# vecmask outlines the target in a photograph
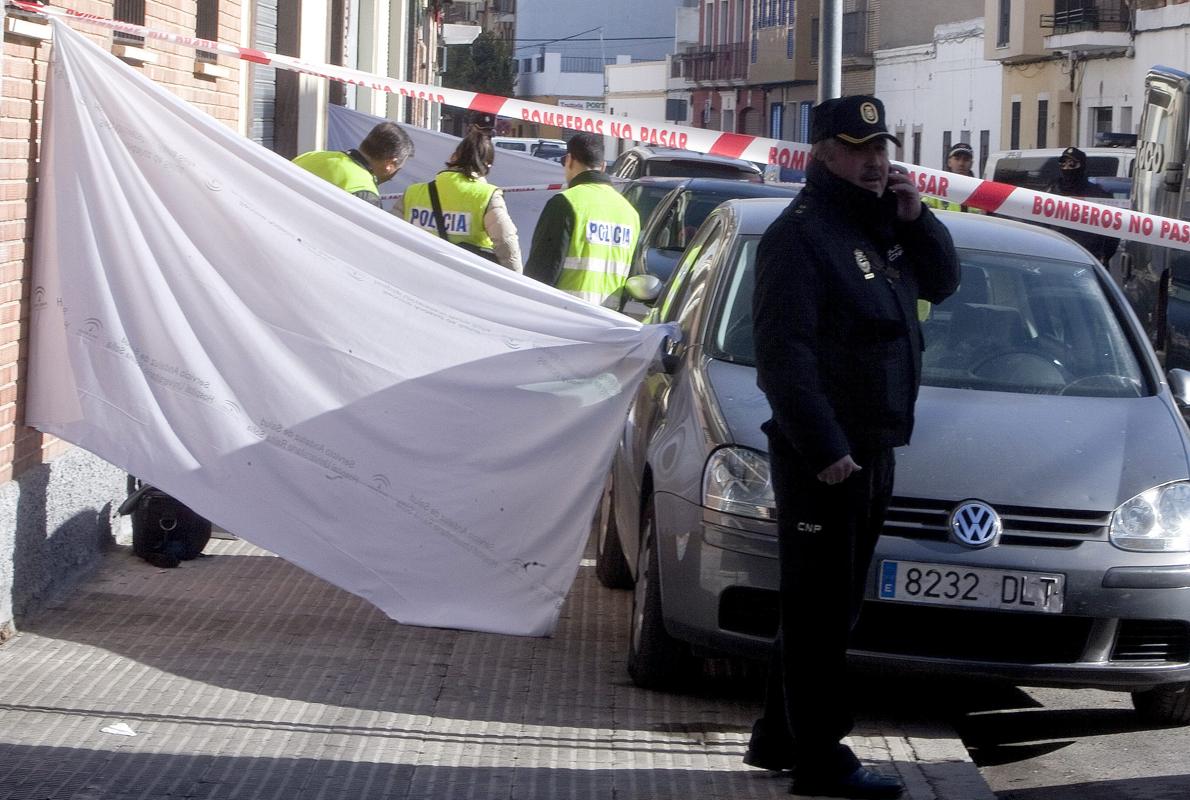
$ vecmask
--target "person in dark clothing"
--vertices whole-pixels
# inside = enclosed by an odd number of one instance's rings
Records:
[[[1044,190],[1048,193],[1097,201],[1104,198],[1110,198],[1111,194],[1100,186],[1087,179],[1087,157],[1083,151],[1075,147],[1067,147],[1058,159],[1059,172],[1058,178]],[[1118,239],[1081,230],[1056,226],[1048,226],[1065,235],[1092,253],[1105,267],[1118,247]]]
[[[345,151],[312,151],[298,155],[292,160],[295,164],[375,206],[381,206],[379,185],[391,179],[414,153],[414,145],[409,135],[394,122],[384,121],[373,127],[357,149]]]
[[[893,448],[909,443],[920,379],[922,339],[916,313],[918,299],[938,303],[957,289],[960,267],[950,234],[923,203],[907,173],[890,170],[887,141],[897,141],[887,130],[881,101],[867,95],[826,100],[812,111],[812,150],[805,188],[768,229],[759,243],[753,310],[758,384],[769,401],[773,417],[766,423],[778,525],[780,580],[780,623],[762,716],[755,724],[744,762],[771,770],[794,769],[792,793],[857,798],[896,798],[903,792],[900,783],[864,768],[842,740],[854,725],[846,696],[846,652],[863,598],[872,554],[883,524],[893,486]]]
[[[639,216],[633,207],[616,189],[604,171],[604,152],[602,136],[590,133],[577,133],[569,140],[563,162],[568,188],[547,201],[536,226],[524,274],[595,304],[619,308],[640,226]]]

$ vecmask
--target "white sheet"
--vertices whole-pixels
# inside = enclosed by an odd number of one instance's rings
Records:
[[[632,393],[659,347],[664,330],[585,304],[426,235],[253,144],[163,90],[56,20],[39,187],[27,420],[159,486],[227,529],[364,598],[401,622],[528,635],[548,634],[577,568],[605,471]]]

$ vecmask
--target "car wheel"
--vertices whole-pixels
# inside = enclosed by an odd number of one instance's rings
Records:
[[[1181,725],[1190,724],[1190,683],[1183,682],[1164,685],[1132,693],[1133,704],[1140,717],[1147,722],[1165,725]]]
[[[663,624],[659,564],[655,532],[656,526],[653,499],[649,497],[642,519],[637,577],[633,595],[629,650],[627,663],[629,674],[636,685],[645,688],[668,688],[684,679],[692,660],[688,647],[669,635]]]
[[[615,521],[614,504],[610,477],[598,507],[595,519],[596,561],[595,572],[600,583],[607,588],[616,589],[630,589],[633,584],[632,577],[622,547]]]

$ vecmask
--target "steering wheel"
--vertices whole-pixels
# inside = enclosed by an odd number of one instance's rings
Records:
[[[1063,368],[1052,359],[1031,350],[1007,350],[986,357],[973,367],[971,371],[975,376],[1006,383],[1051,387],[1066,387],[1067,379]]]
[[[1134,380],[1123,376],[1112,374],[1099,374],[1079,378],[1069,383],[1059,394],[1070,395],[1101,397],[1117,397],[1121,396],[1138,397],[1142,396],[1141,386]]]

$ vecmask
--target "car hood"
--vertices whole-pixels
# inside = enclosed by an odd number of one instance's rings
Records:
[[[1016,394],[923,386],[917,405],[916,425],[911,444],[897,451],[897,495],[955,500],[974,497],[996,504],[1109,511],[1133,496],[1156,485],[1189,477],[1186,434],[1165,397],[1114,398]]]
[[[1164,396],[1125,399],[1016,394],[923,386],[917,405],[912,445],[897,449],[896,495],[955,501],[974,497],[993,504],[1109,511],[1142,491],[1165,482],[1190,478],[1187,434]],[[755,368],[709,359],[705,369],[722,417],[735,443],[767,452],[767,438],[759,428],[772,412],[755,383]]]

